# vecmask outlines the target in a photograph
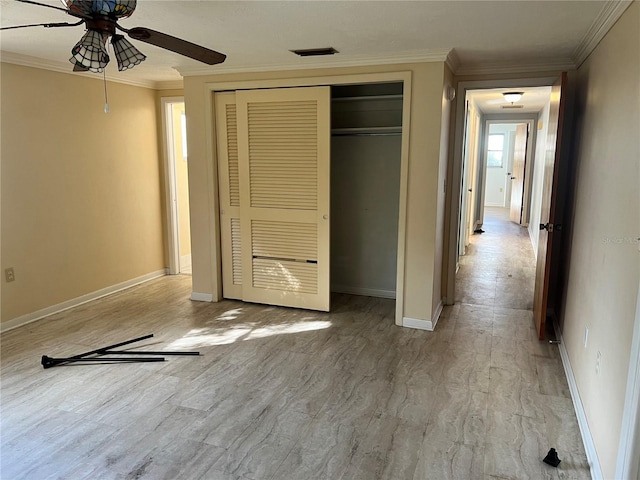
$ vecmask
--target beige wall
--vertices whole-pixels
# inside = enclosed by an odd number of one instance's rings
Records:
[[[636,239],[640,236],[640,144],[638,140],[640,129],[640,66],[640,5],[635,1],[577,72],[576,122],[577,128],[575,143],[577,161],[574,224],[563,332],[564,339],[603,473],[605,478],[614,478],[625,393],[635,312],[635,300],[640,279],[640,256]],[[595,373],[596,357],[598,350],[603,356],[600,376]],[[588,346],[583,346],[584,328],[589,327]]]
[[[104,97],[102,81],[3,63],[1,71],[2,161],[1,207],[2,211],[1,268],[14,267],[16,279],[13,283],[2,283],[2,322],[7,321],[164,268],[160,194],[161,189],[156,127],[156,95],[153,90],[114,83],[108,83],[110,114],[103,113]]]
[[[407,216],[405,266],[404,317],[430,320],[433,307],[437,215],[442,111],[442,94],[444,63],[426,63],[420,64],[346,68],[191,77],[185,77],[185,100],[188,124],[190,196],[193,274],[193,292],[212,295],[215,301],[220,296],[220,282],[217,253],[218,233],[217,216],[210,213],[217,212],[217,191],[214,186],[215,182],[214,159],[207,156],[208,142],[212,142],[212,119],[206,117],[211,99],[205,87],[207,83],[230,83],[257,80],[274,87],[290,79],[302,79],[311,77],[390,72],[411,72],[412,77]]]

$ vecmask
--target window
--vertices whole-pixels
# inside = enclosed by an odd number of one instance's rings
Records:
[[[504,135],[505,134],[490,134],[488,138],[487,161],[487,167],[495,167],[502,168],[503,166]]]

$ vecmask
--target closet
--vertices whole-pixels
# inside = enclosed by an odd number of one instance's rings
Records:
[[[400,181],[403,87],[402,83],[350,85],[332,87],[331,124],[331,290],[336,292],[395,298],[397,257],[398,221]]]
[[[330,288],[341,292],[391,297],[395,296],[402,109],[402,84],[262,89],[215,93],[215,104],[220,212],[223,296],[253,302],[329,311]]]

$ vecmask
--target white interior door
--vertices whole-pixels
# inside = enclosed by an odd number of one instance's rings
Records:
[[[329,311],[329,245],[330,87],[312,87],[238,91],[236,97],[239,180],[242,272],[242,300],[254,302]]]

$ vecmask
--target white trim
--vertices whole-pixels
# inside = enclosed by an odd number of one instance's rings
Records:
[[[634,330],[632,340],[625,403],[623,415],[616,470],[616,478],[634,480],[640,477],[640,349],[640,286],[639,284]]]
[[[68,62],[61,62],[8,52],[3,51],[0,56],[0,60],[3,62],[22,66],[36,68],[77,76],[103,81],[103,75],[90,72],[74,72],[72,64]],[[108,81],[151,89],[156,89],[156,82],[151,80],[133,78],[127,77],[126,72],[119,72],[115,75],[107,71],[106,78]]]
[[[461,65],[461,62],[457,53],[455,49],[452,49],[448,54],[446,58],[445,62],[449,67],[451,69],[452,73],[456,74]]]
[[[401,52],[389,55],[352,56],[348,57],[332,56],[328,59],[323,57],[307,57],[300,59],[298,63],[244,66],[223,66],[219,65],[206,67],[177,67],[178,72],[184,77],[192,76],[213,75],[234,73],[281,72],[295,70],[368,66],[433,62],[445,62],[453,49],[445,48],[413,52]]]
[[[464,64],[460,66],[455,75],[462,76],[494,74],[528,74],[538,72],[573,71],[577,68],[573,60],[568,58],[550,60],[537,63],[531,63],[527,64],[510,62],[510,63],[501,62],[493,63]]]
[[[589,428],[585,410],[581,401],[577,385],[570,362],[568,353],[565,346],[562,336],[556,331],[556,336],[560,341],[559,346],[562,362],[569,387],[578,423],[590,469],[592,480],[604,480],[594,441]]]
[[[337,285],[331,285],[331,292],[366,296],[383,298],[396,299],[396,294],[395,290],[375,289],[359,287],[355,286]]]
[[[436,325],[439,319],[443,309],[443,302],[444,301],[440,300],[433,315],[431,320],[415,319],[416,318],[404,317],[402,319],[402,326],[407,328],[411,328],[429,331],[434,331]]]
[[[501,203],[485,202],[484,205],[486,207],[495,207],[506,208],[504,203],[505,202]]]
[[[0,324],[0,332],[5,332],[41,319],[98,299],[149,281],[167,275],[166,269],[156,271],[113,285],[49,307],[18,317]]]
[[[432,327],[434,330],[438,322],[444,306],[443,300],[441,299],[436,307],[436,309],[433,316],[432,317],[431,324],[432,322]]]
[[[213,302],[213,295],[211,294],[206,293],[192,292],[191,295],[190,299],[193,301],[209,302]]]
[[[417,319],[406,317],[402,317],[402,326],[407,328],[411,328],[429,331],[433,331],[433,325],[432,321],[428,320]]]
[[[165,210],[165,217],[167,228],[167,248],[169,255],[169,274],[177,274],[180,270],[178,219],[177,194],[175,163],[174,150],[175,152],[175,142],[173,128],[173,105],[179,103],[184,103],[184,97],[178,96],[161,98],[162,132],[163,162],[165,185],[165,197],[166,201]]]
[[[609,0],[603,3],[602,8],[572,54],[573,63],[579,68],[590,54],[631,4],[632,0]]]

